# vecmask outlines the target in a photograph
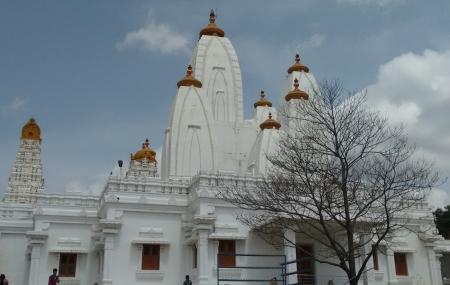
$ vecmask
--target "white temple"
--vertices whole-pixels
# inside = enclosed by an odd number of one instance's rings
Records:
[[[161,162],[156,162],[156,153],[151,149],[147,139],[139,151],[131,155],[128,169],[119,161],[119,170],[110,175],[100,196],[77,193],[45,193],[42,165],[40,158],[41,130],[33,118],[23,127],[18,154],[0,208],[0,269],[14,285],[33,285],[46,284],[53,268],[59,269],[61,284],[85,285],[102,284],[162,284],[167,285],[182,284],[185,276],[190,275],[194,285],[233,284],[269,284],[269,280],[276,276],[279,284],[346,284],[344,272],[328,265],[307,260],[287,265],[289,272],[302,272],[302,275],[289,275],[285,283],[281,274],[280,263],[298,258],[295,248],[287,246],[276,248],[268,244],[250,229],[239,223],[235,216],[237,209],[216,197],[219,180],[251,186],[264,174],[267,166],[266,154],[275,146],[280,132],[288,131],[290,122],[277,116],[277,112],[262,90],[259,100],[254,104],[253,118],[244,120],[242,81],[238,58],[230,41],[215,23],[215,15],[211,12],[209,24],[202,30],[185,77],[178,82],[178,91],[174,99],[165,133]],[[416,284],[443,285],[443,274],[450,279],[450,241],[445,241],[432,230],[422,235],[404,234],[386,244],[385,254],[378,253],[370,262],[360,284]],[[295,62],[288,70],[280,104],[303,104],[316,85],[314,77],[297,55]],[[410,211],[411,220],[417,228],[434,224],[432,212],[424,202]],[[320,250],[321,245],[286,230],[285,235],[300,246],[312,252]],[[218,253],[276,255],[270,257],[232,256],[218,256]],[[217,281],[218,279],[233,280],[245,279],[262,280],[258,282]],[[268,267],[263,270],[249,270],[245,266]]]

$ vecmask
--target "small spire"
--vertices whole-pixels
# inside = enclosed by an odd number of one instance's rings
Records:
[[[215,21],[216,17],[213,9],[211,9],[210,13],[210,17],[209,19],[210,23],[215,23]]]
[[[304,72],[307,73],[309,72],[309,68],[301,63],[301,61],[299,53],[298,52],[295,56],[295,60],[294,64],[290,67],[289,66],[288,73],[290,74],[294,71]]]
[[[261,89],[260,94],[260,99],[256,102],[254,103],[254,107],[260,107],[265,106],[272,107],[272,103],[264,97],[266,96],[264,90]]]
[[[305,91],[299,89],[299,80],[296,78],[294,78],[293,90],[289,91],[285,98],[286,101],[290,101],[292,99],[301,99],[308,100],[309,96]]]
[[[217,26],[215,22],[216,20],[216,16],[213,9],[211,9],[209,17],[209,24],[201,30],[199,34],[199,38],[200,38],[204,35],[213,36],[224,37],[225,34],[223,30]]]
[[[260,128],[261,130],[268,129],[280,129],[281,125],[280,123],[273,119],[272,120],[272,115],[270,111],[267,119],[262,123],[260,124]]]
[[[200,88],[202,87],[202,83],[193,76],[193,69],[191,65],[189,64],[187,68],[185,77],[180,80],[177,84],[178,88],[181,86],[194,86]]]

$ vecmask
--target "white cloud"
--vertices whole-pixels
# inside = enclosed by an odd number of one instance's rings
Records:
[[[84,183],[80,181],[76,180],[74,180],[70,182],[65,185],[64,189],[66,193],[84,193],[94,195],[99,195],[103,189],[106,183],[107,177],[107,176],[103,174],[99,174],[94,176],[93,176],[90,183]]]
[[[430,193],[427,199],[428,202],[431,208],[435,209],[438,208],[443,208],[448,205],[450,205],[450,194],[447,192],[441,189],[433,189]]]
[[[147,25],[137,30],[128,32],[124,39],[116,45],[118,50],[122,50],[128,48],[139,48],[151,52],[160,52],[164,54],[171,54],[184,53],[189,54],[189,42],[187,37],[171,30],[170,26],[163,24],[157,24],[152,22]]]
[[[382,101],[378,102],[377,107],[384,115],[389,117],[390,121],[394,124],[403,124],[407,125],[410,124],[414,124],[418,122],[421,111],[420,107],[414,102],[402,102],[398,104],[395,104],[387,100]]]
[[[316,48],[322,46],[325,42],[326,38],[325,35],[321,34],[314,34],[308,39],[300,43],[300,49],[307,48]]]
[[[354,5],[363,6],[367,5],[385,7],[385,6],[402,4],[406,1],[404,0],[336,0],[338,4],[343,4]]]
[[[2,107],[3,112],[19,112],[25,110],[25,99],[24,99],[20,97],[14,97],[13,101],[12,101],[8,104]]]
[[[367,88],[368,96],[370,105],[384,113],[393,124],[401,123],[405,125],[411,142],[417,145],[418,154],[435,162],[438,169],[441,173],[443,178],[450,176],[450,129],[449,125],[450,119],[450,49],[442,52],[430,50],[425,50],[423,54],[407,53],[401,55],[380,66],[377,81]],[[446,191],[450,192],[450,182],[440,187]],[[430,196],[437,197],[439,190]],[[450,203],[449,199],[443,199],[444,203]],[[432,200],[437,203],[438,199]]]

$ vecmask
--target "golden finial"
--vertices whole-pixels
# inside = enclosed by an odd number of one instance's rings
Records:
[[[148,139],[146,139],[144,143],[142,145],[142,149],[138,151],[133,155],[132,153],[131,156],[131,160],[140,161],[146,159],[150,162],[156,162],[156,152],[149,147],[150,144]]]
[[[23,126],[21,135],[21,139],[34,140],[38,140],[40,143],[41,139],[40,132],[40,128],[34,118],[30,118],[28,122]]]
[[[290,74],[294,71],[300,71],[298,72],[304,71],[302,72],[308,73],[309,72],[309,68],[301,63],[300,56],[298,53],[295,56],[295,62],[290,68],[289,66],[288,73]]]
[[[225,34],[223,30],[217,26],[216,22],[215,24],[216,17],[213,9],[211,9],[209,20],[209,24],[201,30],[199,34],[199,39],[203,35],[213,36],[224,37]]]
[[[288,92],[289,93],[285,96],[285,100],[288,101],[289,101],[292,99],[301,99],[308,100],[309,96],[305,91],[299,89],[299,80],[296,78],[294,78],[294,83],[293,85],[294,89]]]
[[[191,65],[189,64],[187,68],[186,75],[186,76],[179,81],[178,81],[177,85],[179,89],[180,86],[192,86],[200,88],[202,87],[202,83],[193,76],[193,69]]]
[[[272,107],[272,103],[268,100],[265,98],[265,94],[264,90],[261,90],[260,95],[260,99],[256,102],[254,104],[254,108],[265,106]]]
[[[267,119],[262,123],[260,125],[261,130],[268,129],[280,129],[281,125],[280,123],[273,119],[272,120],[272,115],[269,111],[268,119]]]

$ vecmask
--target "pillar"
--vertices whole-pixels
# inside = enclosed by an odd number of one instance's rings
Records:
[[[198,281],[200,285],[207,284],[208,284],[209,277],[209,273],[208,266],[209,268],[208,247],[208,243],[209,229],[199,229],[198,232],[198,249],[197,253],[198,271]]]
[[[284,232],[284,253],[286,257],[286,261],[288,262],[292,261],[296,261],[297,257],[296,256],[296,234],[293,230],[287,229]],[[297,272],[297,264],[298,263],[294,262],[289,264],[286,267],[286,273],[290,273]],[[287,276],[286,280],[288,285],[289,284],[295,284],[298,282],[297,278],[297,274],[292,274]]]
[[[30,271],[29,274],[29,284],[38,284],[40,283],[39,279],[40,275],[40,268],[41,248],[41,244],[32,244],[31,253]]]
[[[42,246],[45,242],[48,236],[48,232],[38,231],[30,231],[26,233],[29,240],[29,244],[31,248],[31,257],[29,275],[29,280],[28,284],[40,284],[40,274],[41,252]]]
[[[396,275],[395,264],[394,253],[392,249],[388,248],[386,249],[387,267],[387,275],[388,285],[394,284],[398,284],[397,278]]]
[[[111,266],[113,256],[112,255],[114,247],[114,236],[110,234],[106,234],[108,235],[105,235],[104,246],[103,268],[103,273],[102,284],[104,285],[108,285],[113,284],[112,279],[111,273],[112,269]]]
[[[104,242],[103,259],[103,269],[101,281],[103,285],[113,285],[113,275],[112,277],[113,270],[112,266],[114,245],[114,239],[116,235],[120,232],[121,225],[121,221],[112,219],[111,220],[105,219],[101,219],[99,224],[102,228]]]
[[[367,261],[366,266],[362,275],[363,285],[367,285],[375,280],[375,272],[373,258],[373,254]],[[364,243],[364,245],[362,249],[361,247],[362,253],[360,259],[360,265],[358,266],[362,266],[364,260],[367,256],[372,250],[372,247],[371,236],[370,236],[366,234],[361,234],[360,237]]]
[[[443,255],[441,253],[437,253],[435,254],[436,258],[436,269],[437,283],[439,285],[443,285],[443,280],[441,268],[441,259]]]
[[[431,244],[425,244],[425,246],[427,253],[428,264],[430,281],[430,285],[442,285],[442,279],[440,267],[440,259],[439,261],[440,256],[435,253],[434,248],[434,244],[430,243]]]

